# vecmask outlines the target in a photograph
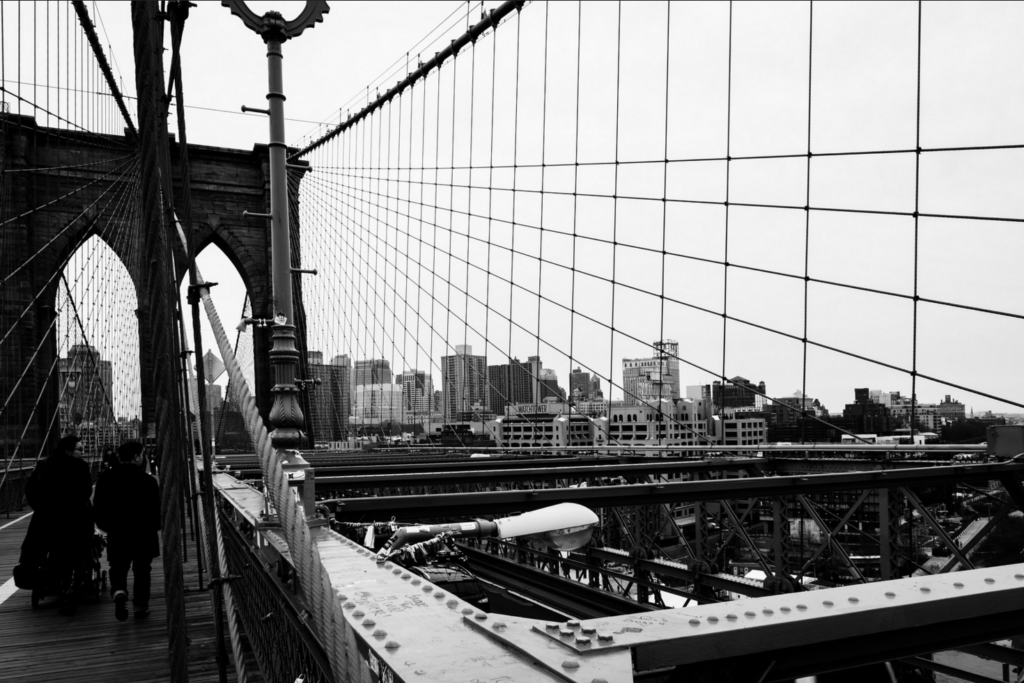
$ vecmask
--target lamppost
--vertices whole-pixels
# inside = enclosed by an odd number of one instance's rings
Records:
[[[275,385],[272,390],[274,399],[269,418],[272,428],[271,441],[281,461],[288,460],[291,469],[301,469],[305,462],[297,452],[303,437],[304,421],[296,378],[296,369],[300,356],[296,341],[296,330],[292,297],[289,213],[284,111],[282,43],[320,22],[329,9],[325,0],[308,0],[297,17],[287,22],[279,12],[269,11],[261,17],[250,10],[242,0],[224,0],[221,4],[227,7],[249,28],[261,36],[267,46],[268,84],[268,109],[241,108],[269,115],[270,213],[257,216],[271,219],[271,237],[273,304],[272,346],[269,358],[274,369]],[[313,514],[312,505],[304,506],[307,517]]]

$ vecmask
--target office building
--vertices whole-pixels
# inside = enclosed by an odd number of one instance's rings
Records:
[[[661,340],[653,343],[655,355],[648,358],[623,359],[623,380],[624,400],[627,405],[650,405],[663,399],[678,399],[680,395],[679,364],[678,357],[678,342],[671,340]]]
[[[312,351],[308,353],[309,363],[309,379],[315,380],[306,386],[309,413],[306,417],[307,430],[312,432],[315,443],[323,443],[341,440],[347,438],[350,428],[351,400],[351,371],[347,355],[335,356],[330,365],[322,364],[323,352]]]
[[[400,385],[388,384],[368,384],[357,387],[355,394],[353,423],[357,425],[376,425],[386,422],[402,422],[402,389]]]
[[[413,369],[397,375],[396,382],[402,389],[402,405],[406,416],[403,421],[418,422],[429,417],[433,409],[434,397],[434,390],[431,376],[425,372]]]
[[[456,420],[467,414],[474,414],[480,412],[487,412],[489,399],[486,356],[474,356],[470,345],[456,345],[455,354],[441,357],[442,379],[442,412],[446,420]]]
[[[355,361],[352,373],[351,381],[353,390],[362,385],[381,384],[391,384],[393,380],[389,361],[382,359],[366,359]]]
[[[723,383],[716,380],[712,385],[712,398],[715,412],[720,414],[725,411],[736,408],[752,407],[759,410],[763,408],[765,402],[766,388],[764,381],[755,384],[742,376],[736,376]]]

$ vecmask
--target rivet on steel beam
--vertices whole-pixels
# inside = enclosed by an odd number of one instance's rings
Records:
[[[402,571],[400,568],[396,568],[392,570],[392,572],[394,575],[398,575],[402,573]]]
[[[699,626],[701,622],[697,619],[695,618],[691,618],[688,623],[692,626]]]
[[[344,609],[353,609],[355,606],[355,604],[351,602],[346,602],[344,605]]]
[[[390,650],[391,649],[396,649],[399,647],[399,643],[393,640],[389,640],[385,645],[385,648]]]
[[[391,569],[394,565],[390,562],[385,562],[384,564],[384,568],[389,569]]]
[[[445,596],[443,592],[439,590],[435,593],[434,594],[434,598],[440,600],[444,598]]]
[[[474,614],[474,618],[478,620],[485,620],[489,617],[486,613],[482,612],[477,612]]]
[[[366,614],[361,610],[357,610],[353,611],[352,616],[358,618],[362,618]]]
[[[421,590],[425,593],[429,594],[433,592],[433,587],[429,585],[423,585]]]
[[[592,626],[585,626],[581,628],[581,633],[591,635],[596,634],[596,628]]]
[[[566,628],[559,628],[559,635],[563,638],[570,638],[574,636],[573,630]]]
[[[404,572],[401,576],[402,579],[404,580],[408,580],[411,578],[411,574],[405,573]]]
[[[716,623],[719,621],[717,617],[712,615],[712,616],[707,617],[707,622],[712,623]]]
[[[964,584],[960,582],[956,582],[952,585],[956,588],[961,589],[964,587]]]
[[[575,669],[579,667],[579,663],[576,660],[568,659],[563,661],[562,667],[568,669]]]
[[[610,642],[614,639],[612,633],[599,633],[598,636],[599,641]]]
[[[470,607],[466,607],[461,610],[462,614],[468,615],[473,613],[474,610]]]
[[[1024,580],[1024,574],[1018,574],[1020,573],[1016,574],[1015,573],[1014,578],[1017,580]]]
[[[850,604],[855,604],[859,602],[859,600],[856,596],[852,596],[848,598],[848,602],[852,603]]]
[[[572,619],[574,620],[568,620],[566,623],[567,627],[575,629],[580,627],[580,621],[578,620]]]
[[[932,591],[930,588],[926,586],[922,586],[921,588],[920,586],[920,592],[924,593],[928,593]]]
[[[884,596],[891,599],[893,599],[896,597],[895,593],[891,591],[887,591]]]
[[[591,645],[591,639],[586,636],[578,635],[575,639],[575,644],[583,646],[587,646]]]
[[[598,677],[600,678],[596,678],[592,679],[591,683],[608,683],[607,679],[606,679],[602,677]]]
[[[803,604],[799,604],[795,607],[800,611],[805,611],[807,608],[807,606]]]
[[[506,628],[507,626],[504,622],[498,621],[497,621],[492,624],[492,629],[497,630],[501,630]]]
[[[414,578],[411,582],[412,585],[417,586],[421,584],[422,583],[420,579],[416,578]]]
[[[346,601],[348,600],[348,596],[344,594],[338,592],[337,597],[340,601]]]
[[[829,600],[825,600],[822,604],[826,607],[831,607],[835,604],[833,602]]]
[[[377,638],[383,638],[387,636],[387,634],[385,630],[381,629],[375,629],[372,635]]]
[[[762,610],[762,614],[766,616],[772,616],[775,612],[771,609],[767,608]]]
[[[789,614],[787,613],[791,612],[791,608],[787,606],[781,606],[779,611]]]
[[[545,625],[545,629],[548,630],[552,631],[557,630],[559,629],[559,625],[557,623],[553,622],[547,622]]]
[[[756,615],[756,613],[752,611],[745,611],[744,615],[749,618],[754,618]]]
[[[376,625],[376,621],[371,618],[367,618],[362,622],[362,626],[369,628],[371,628]]]
[[[737,615],[733,614],[727,614],[726,619],[730,621],[734,621],[738,619]]]
[[[451,609],[455,609],[458,605],[458,601],[454,599],[447,601],[446,605]]]
[[[991,578],[992,577],[988,577],[984,579],[984,582],[987,584],[993,584],[995,583],[995,579]]]

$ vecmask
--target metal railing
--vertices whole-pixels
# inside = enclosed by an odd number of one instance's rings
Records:
[[[307,622],[309,614],[300,597],[293,589],[296,578],[292,567],[284,556],[278,556],[276,563],[264,549],[257,546],[256,538],[261,532],[253,528],[245,531],[220,506],[221,528],[228,564],[224,569],[236,595],[245,596],[235,602],[235,608],[263,676],[266,681],[294,681],[301,678],[306,683],[333,683],[326,654]]]
[[[23,509],[24,504],[25,487],[34,467],[11,467],[6,476],[0,484],[0,513],[4,513],[9,517],[12,511]]]

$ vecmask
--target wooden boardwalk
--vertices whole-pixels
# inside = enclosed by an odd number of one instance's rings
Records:
[[[170,681],[163,566],[160,558],[154,559],[151,607],[152,613],[148,619],[136,622],[131,615],[126,622],[115,620],[113,602],[106,592],[99,601],[83,599],[74,617],[60,616],[52,598],[33,611],[29,591],[15,589],[10,579],[29,521],[18,518],[30,511],[27,507],[23,512],[13,513],[10,520],[0,517],[0,606],[0,681],[105,683],[111,681],[138,683],[161,683]],[[186,611],[189,646],[189,680],[194,683],[213,683],[219,680],[215,657],[213,612],[209,592],[199,591],[194,543],[190,541],[188,551],[189,562],[185,563]],[[234,667],[228,664],[228,679],[235,681]],[[105,554],[101,563],[107,569]]]

